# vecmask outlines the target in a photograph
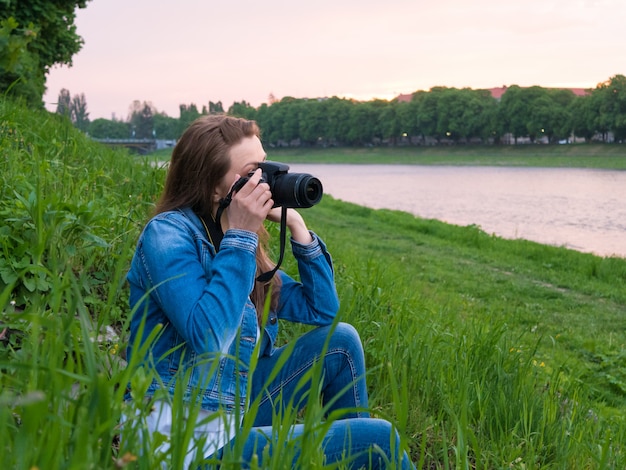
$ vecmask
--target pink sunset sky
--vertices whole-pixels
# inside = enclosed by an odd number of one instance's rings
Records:
[[[592,88],[618,74],[626,74],[626,2],[622,0],[319,0],[313,1],[285,0],[92,0],[77,13],[76,28],[85,45],[74,58],[72,67],[53,67],[47,79],[46,107],[54,111],[60,89],[67,88],[72,96],[84,92],[91,120],[101,117],[126,119],[132,101],[150,101],[159,111],[178,118],[180,104],[195,103],[200,109],[210,101],[221,101],[226,109],[235,101],[246,101],[256,107],[267,101],[271,93],[278,99],[287,96],[307,98],[336,96],[366,100],[375,98],[390,99],[398,95],[437,86],[487,88],[505,85]]]

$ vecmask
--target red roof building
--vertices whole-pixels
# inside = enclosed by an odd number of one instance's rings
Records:
[[[489,90],[491,94],[495,99],[500,100],[502,96],[506,91],[508,87],[506,85],[501,87],[490,88]],[[590,89],[578,88],[556,88],[559,89],[564,89],[572,91],[576,96],[585,96],[590,93]],[[413,94],[401,94],[396,97],[397,102],[410,102],[412,98]]]
[[[506,91],[508,87],[503,85],[502,87],[498,87],[489,89],[490,93],[495,99],[499,100]],[[590,89],[576,88],[554,88],[560,90],[569,90],[573,92],[577,96],[584,96],[590,93]]]

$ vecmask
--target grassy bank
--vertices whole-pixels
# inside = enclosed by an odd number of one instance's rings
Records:
[[[368,209],[325,197],[321,204],[302,212],[309,224],[328,243],[335,262],[341,305],[340,318],[356,326],[365,345],[372,412],[391,419],[398,427],[419,468],[601,469],[626,467],[626,260],[595,256],[518,240],[505,240],[485,234],[475,227],[457,227],[392,211]],[[129,381],[139,390],[149,378],[124,360],[129,315],[124,277],[137,237],[161,188],[164,173],[148,161],[97,146],[52,115],[34,113],[0,101],[0,213],[2,217],[0,271],[0,457],[7,468],[156,468],[161,461],[176,467],[185,438],[186,420],[178,422],[170,451],[159,448],[160,441],[138,441],[142,419],[127,419],[124,430],[119,427],[121,418],[146,413],[139,405],[123,404],[124,387]],[[302,419],[312,430],[304,452],[313,468],[321,467],[315,431],[320,429],[320,411],[312,400],[304,417],[282,416],[282,425]],[[268,468],[284,468],[285,454],[264,462]],[[285,325],[281,340],[287,340],[303,328]],[[283,153],[278,159],[291,162],[298,155]],[[295,273],[294,261],[288,257],[284,268]]]
[[[395,148],[385,147],[359,148],[267,148],[268,159],[291,163],[334,163],[379,164],[444,165],[518,166],[533,167],[569,167],[626,170],[626,145],[618,144],[572,144],[570,145],[507,145],[495,146],[469,145],[426,147],[399,147]],[[169,160],[171,149],[164,149],[153,154],[152,158],[162,161]]]
[[[622,170],[626,169],[626,146],[617,144],[577,144],[575,145],[532,145],[470,146],[406,147],[392,148],[384,147],[372,148],[308,149],[268,149],[268,158],[295,163],[338,163],[441,165],[521,166],[538,167],[568,167],[614,169]]]

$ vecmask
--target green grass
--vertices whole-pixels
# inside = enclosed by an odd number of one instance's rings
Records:
[[[518,166],[547,167],[570,167],[615,169],[622,170],[626,169],[626,147],[618,144],[573,144],[571,145],[510,145],[488,146],[483,145],[422,147],[402,147],[303,149],[267,149],[268,158],[290,163],[338,163],[383,164],[448,165]]]
[[[340,319],[356,326],[365,345],[372,413],[394,421],[419,468],[544,469],[626,469],[626,259],[605,258],[519,240],[505,240],[482,232],[478,227],[459,227],[394,211],[369,209],[325,197],[321,204],[302,212],[310,227],[324,237],[334,258],[341,304]],[[191,437],[184,418],[176,423],[169,450],[159,450],[160,438],[139,441],[146,404],[125,404],[122,398],[127,382],[138,392],[152,378],[124,360],[129,315],[124,277],[139,233],[162,186],[165,171],[150,164],[151,159],[137,158],[96,145],[51,114],[35,113],[0,100],[0,334],[0,457],[5,468],[157,468],[161,462],[175,467]],[[559,161],[571,167],[584,160],[617,163],[624,160],[619,146],[554,146],[555,155],[516,155],[504,149],[387,149],[268,152],[270,158],[309,161],[336,156],[380,163],[395,154],[394,163],[425,162],[467,163]],[[279,416],[278,437],[296,420],[307,425],[304,455],[312,468],[321,468],[318,438],[324,428],[323,411],[312,394],[304,416]],[[288,447],[265,462],[265,468],[284,468],[294,448]],[[281,342],[307,328],[284,325]],[[222,461],[224,468],[236,468],[237,448]],[[254,415],[255,403],[244,420],[244,434]],[[295,275],[295,262],[288,256],[284,268]],[[179,393],[172,401],[178,413],[184,409]],[[575,148],[590,154],[565,155]]]
[[[602,468],[599,449],[617,435],[624,437],[626,394],[626,259],[603,258],[525,241],[511,241],[489,236],[475,227],[456,227],[434,221],[425,221],[401,212],[367,209],[326,198],[323,203],[307,212],[307,219],[333,249],[341,280],[339,285],[344,317],[364,334],[368,364],[374,368],[370,380],[374,405],[392,413],[399,405],[393,398],[392,380],[405,381],[407,402],[396,416],[404,418],[416,448],[425,440],[427,465],[438,465],[445,461],[442,448],[454,449],[457,467],[476,461],[479,468],[539,468]],[[624,449],[616,445],[611,466],[624,457]],[[467,448],[459,449],[460,439]]]
[[[569,167],[626,170],[626,146],[619,144],[596,144],[545,145],[541,144],[531,145],[469,145],[426,147],[394,147],[350,148],[267,148],[268,159],[290,163],[339,163],[374,164],[448,165],[554,167]],[[171,149],[164,149],[151,154],[151,158],[163,161],[170,159]]]

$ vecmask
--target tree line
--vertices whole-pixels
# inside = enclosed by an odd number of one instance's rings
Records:
[[[264,142],[272,146],[387,145],[415,145],[477,143],[557,142],[572,139],[624,142],[626,138],[626,76],[616,75],[579,97],[568,89],[510,86],[499,100],[487,90],[439,87],[413,93],[410,101],[392,100],[376,100],[361,102],[336,97],[311,99],[286,97],[255,108],[245,101],[235,103],[225,110],[221,101],[208,103],[200,109],[194,104],[180,104],[177,119],[157,111],[150,102],[135,101],[131,105],[128,117],[122,120],[90,119],[84,94],[71,97],[68,90],[61,90],[56,111],[70,118],[75,126],[97,138],[149,138],[176,140],[194,119],[204,114],[227,112],[234,115],[256,120],[264,131]],[[23,100],[30,105],[43,108],[46,75],[53,65],[71,65],[72,58],[83,46],[83,39],[76,34],[75,9],[86,7],[88,0],[0,0],[4,7],[0,11],[0,93]]]
[[[528,142],[557,143],[573,139],[624,142],[626,138],[626,76],[617,75],[579,97],[568,89],[509,86],[499,100],[494,98],[489,90],[439,87],[413,93],[409,101],[395,100],[356,101],[337,97],[312,99],[288,97],[255,107],[244,101],[234,103],[226,111],[221,101],[211,102],[200,109],[194,104],[180,104],[178,119],[161,113],[149,102],[133,101],[126,121],[97,119],[92,122],[84,119],[85,101],[83,94],[70,99],[68,90],[62,90],[57,111],[70,117],[75,125],[95,138],[149,138],[176,140],[190,123],[201,115],[226,112],[232,115],[256,120],[263,131],[263,140],[270,146],[350,146],[387,145],[424,145],[478,143],[494,144]]]
[[[170,117],[166,113],[158,112],[152,102],[135,100],[130,106],[128,115],[126,119],[108,119],[100,118],[90,121],[84,94],[76,95],[70,99],[70,92],[66,89],[62,89],[57,100],[57,113],[65,116],[70,119],[75,126],[92,137],[100,139],[150,139],[177,140],[191,122],[202,115],[220,113],[225,113],[221,102],[215,103],[211,102],[199,111],[195,104],[187,105],[179,105],[179,118]]]

